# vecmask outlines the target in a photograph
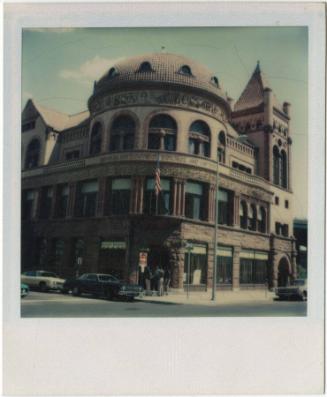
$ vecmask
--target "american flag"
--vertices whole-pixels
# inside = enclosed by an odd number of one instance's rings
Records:
[[[160,172],[160,156],[158,156],[157,163],[155,170],[155,180],[154,187],[156,196],[158,196],[161,191],[161,187]]]

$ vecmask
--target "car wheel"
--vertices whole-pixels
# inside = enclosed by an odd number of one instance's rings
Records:
[[[45,282],[40,282],[39,287],[41,292],[47,292],[47,286]]]
[[[75,296],[79,296],[81,292],[79,288],[78,287],[74,287],[72,291],[72,294]]]

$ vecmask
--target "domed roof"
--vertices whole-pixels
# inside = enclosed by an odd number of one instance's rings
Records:
[[[169,53],[153,53],[133,57],[122,60],[113,65],[109,70],[95,85],[94,94],[108,89],[125,85],[124,83],[132,82],[136,83],[140,82],[143,84],[149,83],[153,84],[157,83],[195,88],[209,92],[227,101],[227,97],[221,88],[218,78],[208,68],[197,62],[183,56]]]

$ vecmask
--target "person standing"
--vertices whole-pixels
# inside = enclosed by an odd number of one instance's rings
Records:
[[[157,271],[158,289],[158,296],[163,296],[164,288],[164,272],[162,268],[160,267],[158,267]]]
[[[146,294],[150,294],[151,288],[151,281],[153,277],[152,276],[151,268],[148,266],[146,266],[144,273],[145,282],[146,290]]]
[[[167,267],[166,266],[164,273],[164,292],[167,296],[170,287],[171,277],[171,273],[169,268]]]

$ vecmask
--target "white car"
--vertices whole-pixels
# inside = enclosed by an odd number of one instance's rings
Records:
[[[283,299],[298,298],[305,300],[307,299],[307,281],[304,279],[295,279],[289,286],[281,287],[276,288],[275,292],[279,299]]]
[[[27,271],[22,273],[21,278],[21,282],[26,284],[32,289],[38,289],[43,292],[51,290],[62,290],[65,280],[58,277],[55,273],[47,271],[41,270],[35,270],[31,271]]]

